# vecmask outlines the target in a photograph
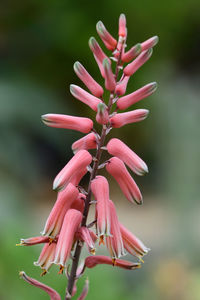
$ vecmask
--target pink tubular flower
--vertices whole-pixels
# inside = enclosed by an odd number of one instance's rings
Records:
[[[77,99],[89,106],[89,107],[95,111],[97,111],[97,108],[98,104],[102,102],[100,99],[94,96],[87,92],[83,89],[76,85],[72,84],[70,86],[70,91],[73,96]]]
[[[109,203],[111,218],[111,236],[106,237],[106,241],[107,247],[109,251],[112,258],[115,259],[125,255],[125,251],[124,248],[121,234],[120,229],[119,223],[115,207],[114,203],[110,200]]]
[[[157,83],[155,82],[151,82],[153,83],[150,83],[137,90],[132,93],[122,97],[118,99],[117,104],[117,108],[123,110],[127,108],[141,100],[149,96],[155,92],[157,88]]]
[[[19,274],[22,279],[23,279],[30,284],[43,290],[49,295],[51,300],[61,300],[61,298],[59,294],[53,289],[46,285],[45,285],[42,283],[26,275],[27,274],[23,271],[22,270]]]
[[[98,123],[104,125],[102,124],[107,124],[109,121],[109,116],[108,112],[107,107],[104,103],[99,103],[98,105],[98,109],[96,117],[96,120]]]
[[[147,49],[152,48],[158,43],[159,39],[158,36],[154,36],[150,38],[149,39],[142,43],[141,42],[142,51],[149,50]]]
[[[116,86],[116,82],[112,71],[110,62],[109,62],[108,58],[105,58],[103,61],[103,65],[105,77],[105,88],[110,91],[112,92],[114,91]]]
[[[47,243],[49,244],[53,242],[55,243],[57,241],[55,237],[55,239],[53,239],[47,236],[36,236],[38,237],[33,237],[25,239],[21,239],[20,242],[21,243],[16,245],[19,246],[30,246],[43,243]]]
[[[92,52],[100,70],[101,74],[103,78],[105,77],[103,65],[103,60],[106,58],[110,61],[101,48],[97,42],[94,37],[91,37],[89,41],[89,46]]]
[[[76,74],[80,79],[92,93],[94,96],[98,97],[102,97],[104,91],[103,90],[103,89],[93,78],[87,71],[80,62],[79,63],[78,61],[74,63],[74,70]]]
[[[103,240],[104,235],[108,236],[111,235],[110,230],[111,222],[110,218],[109,199],[109,187],[108,182],[106,178],[102,176],[97,176],[92,180],[91,185],[91,189],[96,201],[97,201],[96,207],[97,217],[97,229],[98,237],[99,235],[102,242]]]
[[[128,36],[127,35],[126,20],[126,18],[124,14],[121,14],[119,18],[119,28],[118,35],[124,37]]]
[[[99,21],[96,26],[97,31],[100,37],[107,48],[107,49],[112,51],[116,48],[117,44],[117,42],[107,30],[104,25],[101,21]]]
[[[130,76],[136,72],[151,56],[153,52],[152,48],[151,48],[147,50],[142,52],[137,58],[136,56],[136,59],[125,67],[123,71],[125,76]]]
[[[128,269],[130,270],[137,269],[141,267],[141,264],[139,263],[135,263],[124,260],[122,260],[118,259],[114,260],[109,257],[101,255],[102,256],[98,255],[100,256],[90,256],[85,259],[85,267],[90,268],[92,268],[99,264],[104,264],[116,266],[124,269]]]
[[[130,169],[138,175],[143,175],[148,172],[148,168],[144,161],[134,152],[124,143],[120,140],[116,138],[114,138],[110,140],[107,145],[107,149],[109,153],[110,154],[117,157],[123,161]]]
[[[142,196],[140,191],[138,187],[133,179],[128,172],[124,164],[120,159],[116,157],[112,157],[108,162],[106,166],[107,171],[113,176],[118,183],[121,189],[125,196],[132,204],[134,199],[137,204],[142,204]]]
[[[56,248],[55,254],[55,258],[53,262],[53,263],[58,264],[61,266],[61,272],[64,267],[65,267],[66,263],[69,258],[76,231],[77,231],[82,219],[82,214],[81,212],[74,209],[69,209],[66,214],[64,220],[59,237]]]
[[[142,48],[140,43],[138,43],[126,52],[122,53],[122,61],[125,62],[129,62],[139,55],[142,51]]]
[[[56,177],[53,184],[53,188],[54,190],[58,190],[63,189],[64,186],[68,186],[67,185],[73,177],[74,176],[76,172],[81,172],[81,170],[85,170],[85,169],[92,161],[92,157],[90,153],[88,151],[84,150],[79,150],[66,165],[59,173]]]
[[[45,275],[50,267],[51,267],[52,263],[52,262],[54,259],[56,247],[56,243],[52,243],[49,245],[50,244],[45,244],[42,250],[37,262],[34,262],[34,265],[39,266],[40,266],[43,271],[42,275]]]
[[[121,81],[116,85],[115,92],[118,96],[120,96],[124,94],[125,94],[128,82],[130,77],[129,76],[125,76],[122,81]]]
[[[73,184],[69,183],[67,187],[62,191],[59,192],[58,195],[57,199],[46,222],[44,229],[42,233],[44,235],[52,237],[55,238],[60,231],[64,218],[65,215],[67,211],[78,196],[79,193],[78,190]]]
[[[84,150],[95,149],[97,146],[97,140],[96,135],[92,132],[82,138],[78,140],[72,144],[72,149],[74,153],[75,153],[80,150]]]
[[[110,119],[111,126],[115,128],[119,128],[127,124],[143,121],[148,115],[149,111],[145,109],[138,109],[136,110],[135,110],[123,113],[118,113],[116,114],[112,117]]]
[[[80,230],[78,230],[76,235],[79,240],[80,238],[80,240],[85,242],[87,246],[89,252],[94,255],[95,253],[95,246],[94,241],[92,237],[90,232],[91,232],[87,227],[83,226],[78,229]]]
[[[120,229],[124,245],[125,249],[132,255],[139,257],[141,257],[148,253],[148,252],[150,249],[145,246],[139,239],[124,226],[121,223],[120,225]]]
[[[48,126],[57,128],[70,129],[82,132],[83,133],[88,133],[92,130],[93,126],[93,122],[91,119],[83,117],[76,117],[67,115],[59,114],[47,114],[41,116],[43,123]]]
[[[85,200],[86,196],[84,194],[80,193],[79,194],[75,201],[74,200],[71,206],[71,208],[75,209],[81,212],[82,213],[83,213],[85,204]]]

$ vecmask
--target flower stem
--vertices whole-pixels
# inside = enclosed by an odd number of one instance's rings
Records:
[[[102,128],[101,135],[99,140],[95,157],[89,181],[88,189],[88,193],[85,202],[85,206],[81,226],[86,226],[87,218],[88,217],[89,209],[91,198],[91,182],[96,176],[97,175],[98,167],[100,163],[101,156],[103,149],[101,149],[104,145],[105,138],[106,136],[107,126],[103,124]],[[76,277],[76,273],[78,266],[79,261],[82,248],[82,244],[81,244],[77,241],[73,259],[72,266],[68,281],[66,292],[65,300],[70,300],[72,296],[72,292]],[[115,95],[111,93],[109,98],[108,107],[108,113],[110,113],[112,108],[113,100],[113,99]],[[120,62],[121,60],[121,50],[119,56],[116,66],[115,78],[117,80]]]

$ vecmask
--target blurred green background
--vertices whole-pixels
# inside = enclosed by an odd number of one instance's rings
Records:
[[[200,299],[200,279],[199,236],[200,232],[199,171],[200,141],[199,137],[200,87],[200,4],[199,0],[139,1],[128,0],[118,1],[50,1],[25,0],[13,1],[7,0],[0,3],[0,138],[0,220],[1,224],[0,239],[0,300],[49,299],[44,292],[30,286],[19,279],[18,271],[23,270],[29,275],[53,286],[63,297],[67,278],[58,275],[56,266],[43,278],[39,278],[40,270],[32,264],[38,258],[41,247],[14,247],[20,238],[38,235],[55,200],[56,196],[52,189],[53,178],[72,156],[71,143],[83,135],[75,132],[45,127],[40,120],[40,115],[51,112],[95,117],[94,112],[71,96],[69,90],[69,83],[82,85],[73,72],[73,63],[79,60],[98,81],[103,84],[98,68],[88,47],[89,36],[95,36],[100,42],[95,29],[96,21],[101,20],[113,35],[117,36],[118,18],[123,11],[127,17],[128,33],[127,48],[154,35],[158,35],[161,41],[154,49],[153,57],[134,75],[128,86],[128,93],[152,81],[158,81],[159,88],[156,94],[138,103],[135,107],[150,109],[150,116],[143,122],[113,130],[112,135],[119,137],[128,144],[148,163],[150,173],[142,178],[136,178],[144,196],[144,205],[140,207],[129,205],[113,180],[111,188],[111,197],[116,204],[120,220],[138,236],[152,249],[140,270],[130,272],[110,267],[100,266],[85,273],[90,279],[90,291],[87,299],[127,300],[131,299],[196,300]],[[83,286],[84,280],[80,279],[79,288]]]

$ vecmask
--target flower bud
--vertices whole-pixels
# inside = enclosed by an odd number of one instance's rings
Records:
[[[119,128],[127,124],[138,122],[139,122],[145,119],[148,115],[149,111],[145,109],[138,109],[136,110],[135,110],[123,113],[118,113],[116,114],[112,117],[110,119],[111,126],[115,128]]]
[[[126,109],[132,105],[145,98],[149,96],[155,92],[157,88],[157,83],[155,82],[151,82],[153,83],[150,83],[137,90],[132,93],[122,97],[118,99],[117,104],[117,108],[121,109],[122,110]]]
[[[61,114],[46,114],[41,116],[43,123],[48,126],[58,128],[70,129],[79,131],[83,133],[87,133],[91,131],[93,127],[93,122],[91,119],[83,117],[78,117]]]
[[[101,21],[99,21],[96,26],[97,31],[100,37],[107,48],[107,49],[112,51],[116,48],[117,44],[117,42],[107,30],[104,25]]]
[[[108,59],[104,59],[103,61],[103,65],[105,78],[105,85],[106,89],[112,92],[115,90],[116,83],[111,67],[111,65]]]
[[[151,56],[153,52],[152,48],[151,48],[147,50],[142,52],[137,58],[136,56],[136,59],[125,67],[123,73],[124,71],[124,75],[129,76],[133,75]]]
[[[93,78],[87,71],[80,62],[79,63],[78,61],[74,63],[74,70],[76,74],[80,79],[92,93],[94,96],[98,97],[102,97],[104,91],[103,90],[103,89]]]
[[[83,89],[76,85],[72,84],[70,86],[70,91],[73,96],[77,99],[89,106],[89,107],[95,111],[97,111],[97,108],[98,104],[102,102],[100,99],[94,96],[87,92]]]
[[[109,121],[109,116],[108,112],[107,107],[104,103],[99,103],[98,105],[98,109],[96,117],[96,120],[98,123],[104,125],[102,124],[107,124]]]

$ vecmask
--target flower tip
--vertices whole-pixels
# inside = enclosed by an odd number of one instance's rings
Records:
[[[60,185],[60,182],[58,180],[54,180],[53,185],[53,190],[57,192],[61,191],[63,187],[58,185]]]
[[[141,263],[136,263],[131,266],[131,270],[137,269],[141,268]]]
[[[96,25],[97,32],[99,33],[103,33],[104,26],[102,21],[98,21]]]
[[[23,271],[21,271],[20,270],[19,275],[22,279],[23,276],[25,276],[25,272]]]
[[[159,37],[157,36],[155,36],[151,39],[153,39],[153,48],[159,41]]]
[[[80,71],[80,67],[81,65],[79,61],[76,61],[73,66],[75,73],[81,72]]]
[[[152,82],[150,85],[150,90],[149,91],[153,93],[157,90],[158,85],[157,82]]]
[[[90,49],[93,49],[95,47],[96,41],[94,37],[91,37],[89,40],[89,45]]]

